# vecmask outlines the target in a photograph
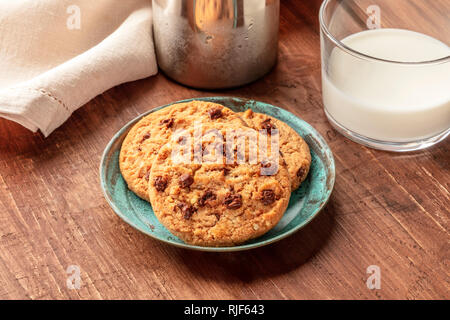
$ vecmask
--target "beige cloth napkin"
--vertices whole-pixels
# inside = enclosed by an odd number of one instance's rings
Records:
[[[152,36],[151,21],[151,0],[145,0],[0,0],[0,116],[17,122],[33,131],[40,130],[46,137],[65,121],[74,111],[97,95],[118,84],[147,77],[157,72]]]

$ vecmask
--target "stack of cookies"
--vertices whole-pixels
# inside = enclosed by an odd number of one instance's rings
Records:
[[[308,173],[311,161],[309,147],[299,135],[285,123],[268,115],[256,113],[249,109],[242,113],[236,113],[223,105],[202,101],[192,101],[172,105],[152,113],[142,119],[132,128],[123,142],[120,154],[120,170],[131,191],[150,203],[157,218],[169,231],[187,243],[202,246],[233,246],[262,235],[275,226],[284,214],[292,191],[298,188]]]

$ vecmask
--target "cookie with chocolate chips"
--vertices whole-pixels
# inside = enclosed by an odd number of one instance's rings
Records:
[[[251,133],[260,138],[257,131],[244,126],[233,125],[223,126],[211,125],[203,127],[203,139],[198,146],[189,139],[181,139],[175,136],[160,149],[152,165],[149,181],[149,197],[154,212],[159,221],[172,233],[187,243],[202,246],[233,246],[262,235],[275,226],[283,215],[288,205],[291,185],[288,171],[282,158],[264,159],[265,163],[270,162],[272,166],[278,160],[277,170],[271,171],[270,175],[262,174],[265,165],[261,165],[259,157],[256,162],[249,159],[254,146],[248,143],[241,150],[241,158],[237,156],[238,148],[226,148],[232,135],[237,142],[239,137]],[[201,162],[196,157],[196,151],[201,153]],[[207,132],[214,130],[215,135],[208,136]],[[213,111],[211,116],[215,118],[217,113]],[[217,131],[225,139],[218,138]]]
[[[192,101],[187,103],[181,103],[170,106],[151,113],[135,124],[126,137],[122,145],[119,160],[120,168],[122,175],[126,182],[130,190],[137,194],[141,198],[148,201],[148,189],[150,172],[153,160],[156,156],[161,146],[167,143],[173,132],[182,128],[191,128],[197,120],[203,124],[210,123],[233,125],[243,125],[244,123],[237,114],[222,105],[209,102],[197,101]],[[185,185],[185,188],[189,187],[189,179],[185,180],[181,184]]]
[[[273,129],[278,129],[279,135],[279,148],[286,163],[291,181],[291,189],[295,191],[305,179],[309,171],[311,160],[310,150],[307,144],[297,132],[285,123],[273,117],[263,114],[253,112],[250,108],[246,111],[239,114],[248,126],[256,130],[265,130],[269,136]]]

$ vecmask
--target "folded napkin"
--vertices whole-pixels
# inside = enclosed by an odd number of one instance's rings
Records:
[[[147,77],[156,73],[157,69],[152,37],[151,20],[151,0],[68,0],[0,0],[0,116],[17,122],[33,131],[40,130],[46,137],[65,121],[74,111],[97,95],[118,84]]]

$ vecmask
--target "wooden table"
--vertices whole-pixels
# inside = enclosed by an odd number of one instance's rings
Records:
[[[325,117],[321,100],[318,11],[320,0],[299,1],[282,1],[280,35],[279,64],[269,75],[252,84],[238,89],[215,92],[197,91],[174,83],[161,74],[150,78],[119,86],[97,97],[77,112],[46,140],[40,133],[34,134],[12,122],[0,118],[0,298],[50,299],[54,298],[87,299],[143,298],[148,299],[261,299],[432,299],[449,299],[449,229],[450,143],[449,139],[430,149],[418,153],[395,154],[368,149],[346,139],[331,128]],[[241,253],[218,254],[189,251],[169,246],[152,239],[129,226],[117,217],[104,200],[99,184],[98,168],[102,151],[115,132],[131,119],[153,107],[186,98],[212,95],[240,96],[268,102],[290,110],[314,126],[325,138],[334,152],[337,174],[335,189],[326,208],[311,224],[292,236],[273,245]],[[380,266],[382,288],[370,290],[366,284],[367,268],[372,265]],[[81,281],[80,289],[68,289],[66,269],[71,265],[79,266]]]

